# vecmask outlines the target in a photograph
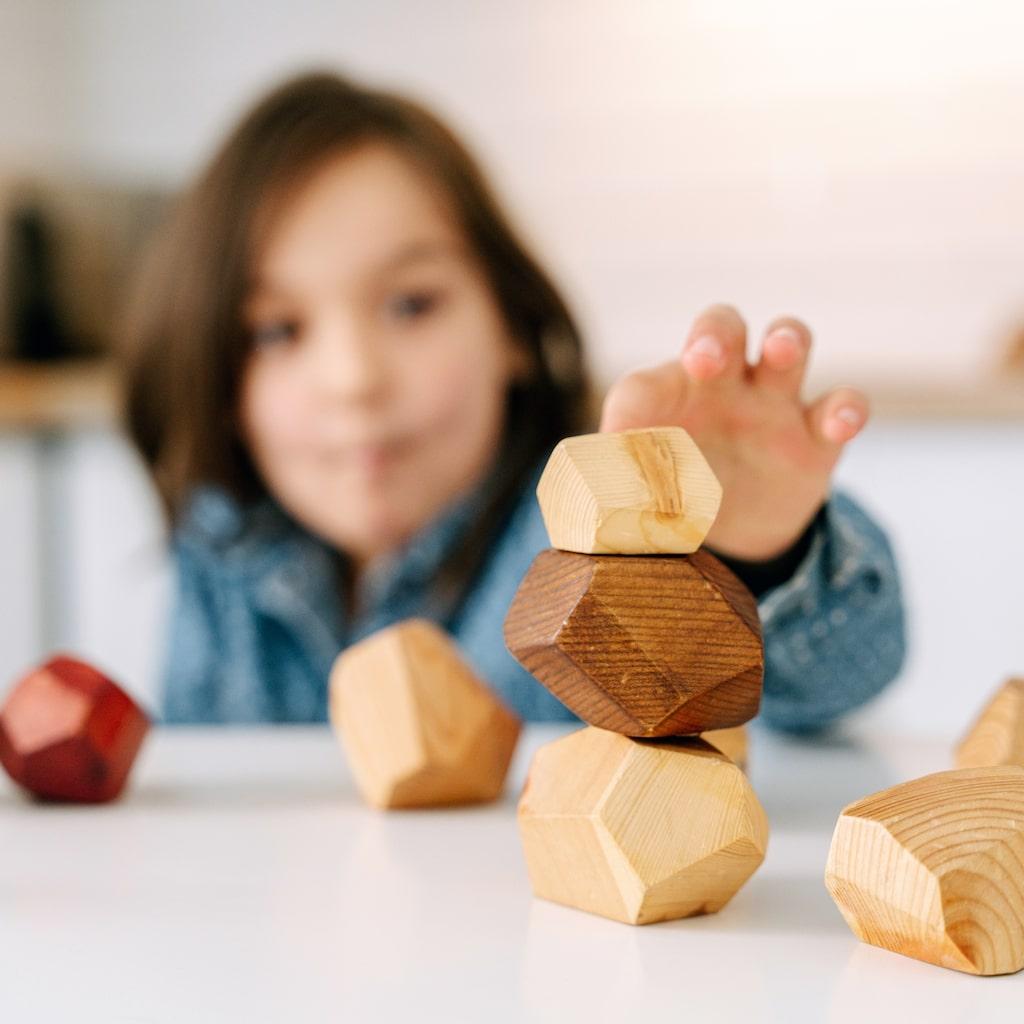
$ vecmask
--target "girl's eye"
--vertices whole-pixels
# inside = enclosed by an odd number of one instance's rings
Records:
[[[438,292],[411,292],[397,295],[387,301],[387,311],[390,317],[397,320],[414,320],[427,314],[437,307],[441,298]]]
[[[251,338],[254,348],[264,348],[274,346],[294,340],[298,333],[298,326],[294,321],[278,320],[256,324],[251,331]]]

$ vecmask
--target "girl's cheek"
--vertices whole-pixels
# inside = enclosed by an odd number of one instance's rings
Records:
[[[252,442],[261,447],[270,448],[289,443],[293,438],[299,435],[302,411],[306,407],[300,391],[288,374],[281,373],[278,367],[254,368],[248,375],[243,386],[243,420],[247,434]]]

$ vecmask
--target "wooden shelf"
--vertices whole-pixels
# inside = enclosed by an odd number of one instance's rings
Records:
[[[875,421],[1024,421],[1024,376],[1007,375],[1000,378],[977,378],[957,382],[950,380],[916,381],[853,379],[843,381],[859,388],[867,394],[871,403],[872,417]],[[806,393],[813,396],[826,390],[827,385],[812,383]]]
[[[121,389],[117,367],[110,361],[73,361],[49,364],[35,364],[0,360],[0,431],[39,430],[69,430],[117,425],[121,406]],[[874,421],[1024,421],[1024,377],[1007,376],[998,380],[982,379],[966,381],[959,385],[944,381],[916,382],[850,380],[870,396]],[[815,394],[823,390],[823,382],[811,381],[806,393]]]
[[[36,430],[67,430],[116,424],[120,410],[120,387],[116,367],[111,362],[82,360],[48,364],[0,361],[0,430],[11,431]]]

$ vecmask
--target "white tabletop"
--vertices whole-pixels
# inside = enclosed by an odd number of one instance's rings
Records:
[[[950,766],[947,746],[930,742],[798,743],[754,732],[751,777],[771,820],[772,835],[766,863],[729,906],[715,916],[635,928],[536,900],[529,893],[513,808],[531,750],[560,730],[531,728],[519,750],[505,801],[485,808],[388,814],[364,808],[352,787],[340,751],[326,728],[259,730],[158,730],[149,738],[128,795],[116,805],[88,808],[31,804],[0,782],[0,1021],[148,1022],[461,1021],[638,1021],[638,1014],[664,1011],[674,1020],[725,1022],[1015,1022],[1024,1021],[1024,977],[970,978],[862,945],[853,939],[822,885],[822,874],[835,817],[846,802],[898,781]]]

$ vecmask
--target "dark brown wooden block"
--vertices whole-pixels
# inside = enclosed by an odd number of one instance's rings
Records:
[[[505,621],[505,641],[511,653],[572,711],[589,724],[631,736],[646,737],[692,734],[739,725],[754,717],[759,709],[763,672],[763,648],[755,598],[721,562],[702,550],[690,556],[658,557],[593,556],[550,549],[538,554],[520,586]]]

